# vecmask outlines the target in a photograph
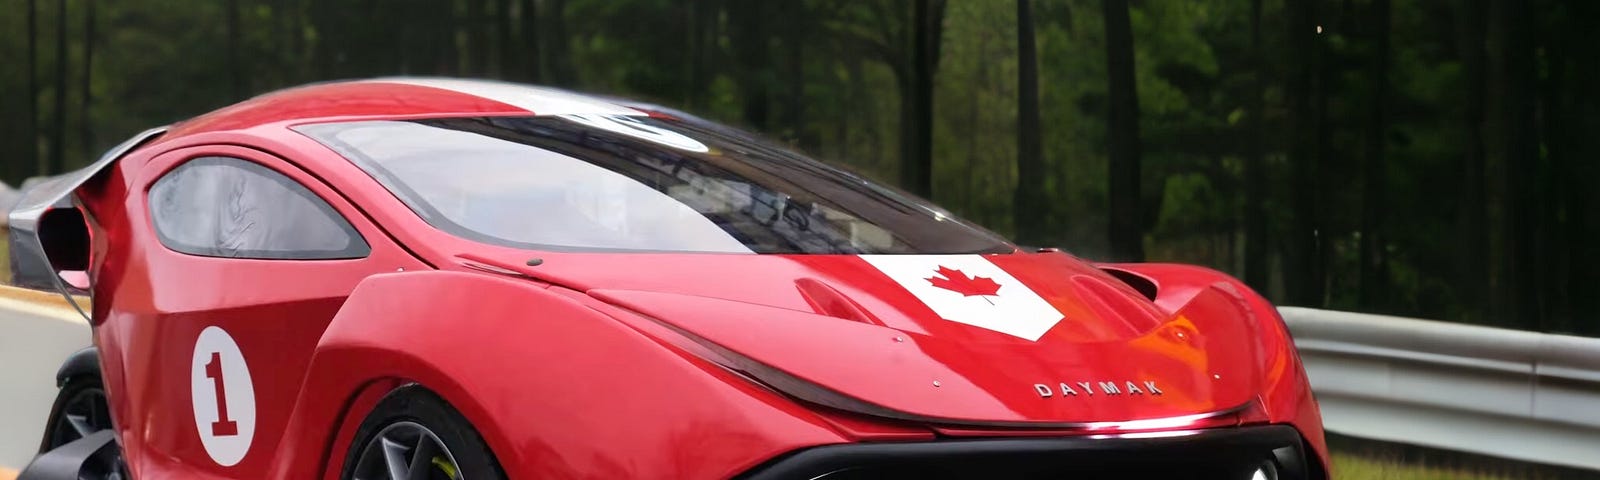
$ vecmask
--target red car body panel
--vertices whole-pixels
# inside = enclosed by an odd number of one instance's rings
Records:
[[[802,447],[863,441],[929,440],[941,436],[1084,435],[1288,424],[1300,431],[1319,465],[1328,465],[1319,414],[1287,332],[1272,306],[1237,280],[1203,268],[1156,264],[1093,265],[1060,252],[986,256],[1066,316],[1036,342],[945,320],[859,257],[848,255],[758,255],[540,252],[479,243],[434,229],[358,166],[288,127],[309,122],[530,114],[526,108],[445,90],[382,82],[353,82],[300,88],[260,97],[180,124],[156,142],[140,147],[77,192],[93,235],[93,324],[118,437],[135,478],[336,478],[360,420],[389,388],[417,382],[440,394],[470,420],[512,478],[723,478]],[[145,194],[161,175],[186,160],[213,154],[245,159],[285,174],[333,206],[367,240],[372,254],[360,259],[296,261],[208,258],[173,252],[156,240]],[[217,465],[200,444],[187,387],[194,339],[209,326],[221,326],[237,340],[254,378],[256,426],[249,452],[234,466]],[[849,405],[819,405],[797,391],[732,367],[751,363]],[[1111,382],[1123,387],[1122,395],[1063,395],[1058,383]],[[1116,268],[1154,284],[1154,300],[1099,268]]]
[[[545,285],[453,271],[381,274],[363,282],[323,337],[307,377],[305,392],[348,392],[375,378],[406,378],[432,387],[466,415],[490,443],[510,446],[495,451],[507,469],[537,478],[664,476],[674,478],[726,477],[776,454],[796,448],[847,440],[816,415],[714,366],[666,348],[571,297],[548,291]],[[339,403],[340,398],[302,398],[309,405]],[[490,342],[463,332],[489,332],[505,341]],[[373,329],[373,320],[383,321],[385,329]],[[302,469],[285,478],[304,478]],[[316,465],[305,461],[284,464]]]

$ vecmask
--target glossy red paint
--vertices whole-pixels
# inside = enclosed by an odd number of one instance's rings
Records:
[[[1260,365],[1263,385],[1259,394],[1267,417],[1263,423],[1281,423],[1293,425],[1301,431],[1321,465],[1329,465],[1328,453],[1319,409],[1313,396],[1301,361],[1288,330],[1277,310],[1262,297],[1240,281],[1220,272],[1196,266],[1169,264],[1106,264],[1106,268],[1115,268],[1139,274],[1155,283],[1161,293],[1154,301],[1161,309],[1170,311],[1206,289],[1222,290],[1236,296],[1248,307],[1242,320],[1255,324],[1257,330],[1253,338],[1257,343],[1256,363]]]
[[[225,479],[234,471],[265,471],[272,455],[248,455],[236,466],[224,468],[215,464],[200,445],[190,404],[190,368],[195,338],[208,326],[220,326],[234,338],[245,356],[254,385],[256,428],[250,451],[273,451],[295,404],[294,399],[317,340],[356,284],[372,274],[426,267],[368,223],[359,221],[359,211],[302,171],[263,152],[234,146],[186,147],[155,155],[131,176],[140,194],[162,173],[185,160],[201,156],[226,156],[259,162],[306,185],[347,217],[373,248],[371,255],[364,259],[302,262],[211,258],[182,254],[167,249],[154,239],[144,194],[127,195],[118,205],[122,229],[111,234],[122,242],[111,242],[102,258],[119,263],[96,271],[96,316],[101,322],[95,332],[107,372],[107,392],[120,400],[113,403],[120,437],[142,439],[126,444],[131,471],[149,471],[155,477],[213,475]]]
[[[449,272],[409,272],[374,276],[360,286],[323,337],[307,377],[302,401],[309,405],[337,403],[324,392],[345,392],[375,376],[402,378],[432,387],[464,414],[495,449],[501,463],[530,478],[663,476],[670,478],[712,478],[728,476],[782,452],[806,446],[847,441],[824,421],[789,401],[705,362],[673,352],[572,298],[529,283],[484,275]],[[283,478],[305,478],[294,466],[315,463],[285,459]],[[312,421],[293,433],[305,440],[318,438]],[[681,445],[704,445],[716,448],[680,449]],[[485,341],[484,334],[515,341]],[[382,321],[385,328],[373,329],[373,321]]]
[[[473,242],[433,229],[358,167],[287,127],[336,120],[530,114],[505,103],[426,87],[376,81],[310,86],[264,96],[183,123],[157,142],[139,148],[78,193],[93,230],[94,326],[119,437],[135,478],[337,478],[358,423],[387,390],[417,382],[437,392],[470,419],[508,472],[519,478],[723,478],[800,447],[846,442],[928,440],[942,436],[1018,436],[1108,434],[1278,423],[1296,426],[1322,465],[1328,464],[1319,415],[1288,333],[1272,306],[1241,283],[1215,271],[1177,265],[1137,264],[1103,265],[1144,276],[1159,287],[1153,300],[1084,261],[1060,252],[987,256],[1063,314],[1065,319],[1036,342],[946,320],[858,256],[832,255],[619,254],[535,252]],[[331,204],[372,246],[371,256],[355,260],[290,261],[222,259],[184,255],[162,247],[153,234],[145,193],[161,174],[189,159],[219,155],[253,161],[288,176]],[[222,326],[237,342],[249,365],[256,394],[256,428],[252,445],[237,466],[218,466],[201,446],[188,396],[194,339],[208,326]],[[1062,393],[1087,381],[1097,395]],[[1116,382],[1122,394],[1106,395],[1099,382]]]

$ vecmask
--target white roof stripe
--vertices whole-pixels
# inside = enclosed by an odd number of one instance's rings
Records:
[[[491,81],[432,78],[384,78],[373,80],[379,82],[405,84],[443,89],[496,101],[528,110],[536,115],[603,114],[639,116],[647,116],[645,112],[577,94],[555,89]]]

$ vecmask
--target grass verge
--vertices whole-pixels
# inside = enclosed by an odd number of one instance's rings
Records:
[[[1356,438],[1330,433],[1327,437],[1331,451],[1335,479],[1354,480],[1388,479],[1397,480],[1512,480],[1572,479],[1600,479],[1600,472],[1526,462],[1483,455],[1435,449],[1412,445]]]
[[[1335,477],[1342,480],[1507,480],[1542,477],[1507,476],[1466,470],[1456,467],[1428,465],[1424,463],[1408,462],[1393,456],[1387,457],[1345,452],[1333,452],[1333,458]]]

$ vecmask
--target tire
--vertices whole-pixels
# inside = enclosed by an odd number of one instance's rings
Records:
[[[440,397],[420,386],[414,384],[401,387],[387,394],[361,423],[345,460],[341,478],[347,480],[388,480],[391,457],[398,457],[408,470],[400,478],[452,480],[505,480],[506,476],[482,438],[464,417]],[[432,452],[428,459],[415,458],[420,451]],[[424,473],[409,474],[412,468],[422,468]],[[436,447],[426,444],[436,440]]]
[[[48,418],[39,453],[45,453],[94,433],[114,428],[107,399],[101,379],[94,376],[80,376],[69,379],[59,390]],[[97,453],[80,466],[78,479],[124,480],[130,477],[119,445],[112,445],[110,450]]]
[[[70,379],[59,390],[49,415],[40,448],[40,453],[46,452],[95,432],[112,428],[112,423],[103,385],[99,377],[81,376]]]

